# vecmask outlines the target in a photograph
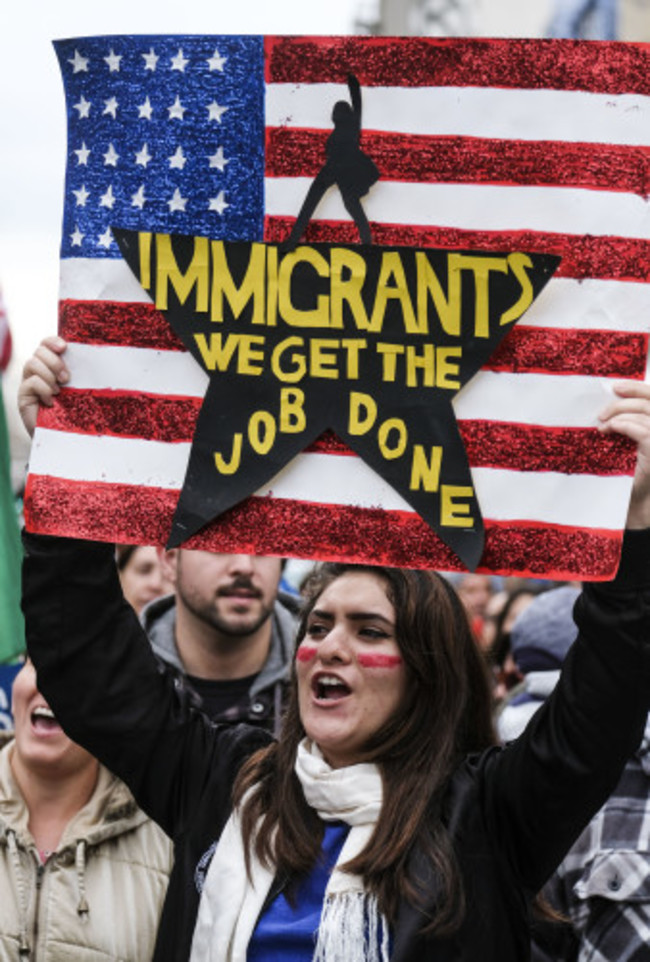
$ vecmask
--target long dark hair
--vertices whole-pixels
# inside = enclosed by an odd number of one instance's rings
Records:
[[[297,637],[297,645],[303,639],[311,610],[321,593],[334,581],[349,572],[366,572],[385,581],[387,595],[395,610],[396,637],[407,671],[407,695],[396,713],[366,742],[364,760],[376,762],[382,775],[384,790],[383,806],[373,834],[363,851],[344,868],[363,877],[366,889],[377,895],[380,908],[390,922],[395,920],[400,900],[405,895],[417,904],[417,892],[408,873],[409,856],[416,844],[427,855],[441,880],[442,894],[439,911],[426,928],[443,936],[458,928],[465,910],[462,881],[442,815],[443,798],[452,773],[466,755],[496,743],[492,724],[490,683],[484,660],[472,635],[467,616],[452,587],[442,577],[432,572],[326,563],[318,568],[306,588],[307,599]],[[288,705],[279,741],[255,754],[244,766],[235,785],[235,805],[248,793],[242,808],[242,829],[245,839],[251,839],[257,857],[285,878],[295,880],[311,870],[319,857],[323,833],[322,822],[306,802],[293,767],[298,745],[305,734],[299,715],[296,673],[293,667]]]

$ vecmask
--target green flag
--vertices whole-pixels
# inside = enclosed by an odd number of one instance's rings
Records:
[[[22,553],[13,491],[11,483],[8,432],[1,390],[0,393],[0,663],[11,661],[24,651],[25,645],[23,616],[20,607],[20,581]]]

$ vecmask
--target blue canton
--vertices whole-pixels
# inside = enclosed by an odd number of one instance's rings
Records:
[[[61,257],[120,258],[110,227],[170,233],[200,234],[216,238],[262,240],[264,209],[264,54],[262,37],[219,36],[215,37],[119,36],[58,41],[55,45],[65,85],[68,122],[68,152]]]

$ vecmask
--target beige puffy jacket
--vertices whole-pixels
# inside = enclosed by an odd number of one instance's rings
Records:
[[[137,807],[125,785],[102,767],[93,796],[69,823],[57,849],[43,865],[27,827],[28,813],[13,776],[9,761],[13,746],[2,732],[0,756],[0,962],[147,962],[152,957],[158,920],[172,863],[172,844],[159,828]]]

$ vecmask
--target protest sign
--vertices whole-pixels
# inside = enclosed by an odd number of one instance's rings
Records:
[[[601,437],[595,424],[613,379],[645,375],[648,326],[648,53],[642,45],[554,42],[341,38],[168,37],[83,38],[57,44],[68,104],[69,148],[62,250],[60,331],[70,342],[71,384],[38,423],[27,489],[26,516],[33,529],[144,543],[169,541],[200,547],[455,569],[464,566],[550,577],[610,577],[616,567],[634,464],[634,448],[621,438]],[[333,175],[332,145],[356,110],[353,77],[358,83],[360,138]]]

